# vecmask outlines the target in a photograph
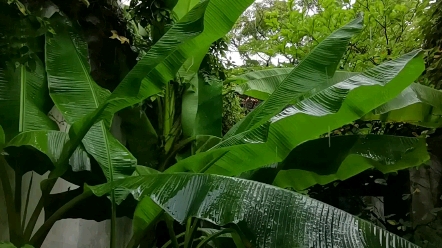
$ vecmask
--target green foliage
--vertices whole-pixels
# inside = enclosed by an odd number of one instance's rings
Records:
[[[363,12],[365,27],[361,34],[353,38],[340,64],[340,69],[355,71],[361,71],[419,47],[422,42],[418,24],[423,17],[429,1],[411,0],[399,2],[392,0],[358,0],[351,4],[347,1],[323,0],[315,1],[311,4],[305,4],[309,1],[282,1],[268,0],[254,4],[254,8],[245,13],[231,33],[232,42],[246,61],[254,57],[260,58],[268,64],[273,57],[283,60],[278,63],[282,65],[287,64],[296,65],[306,57],[316,45],[336,29]]]
[[[427,49],[427,53],[426,62],[427,68],[422,78],[423,83],[427,85],[432,85],[438,89],[442,88],[441,87],[441,74],[440,72],[442,64],[441,63],[441,38],[442,16],[442,1],[435,1],[431,4],[431,8],[427,9],[426,16],[421,22],[421,29],[423,33],[423,37],[424,41],[423,45],[424,49]]]
[[[276,187],[242,179],[204,174],[168,174],[164,173],[124,179],[115,182],[114,187],[118,187],[130,189],[137,191],[137,197],[149,196],[178,222],[183,223],[188,219],[192,217],[203,219],[220,226],[229,226],[229,224],[239,224],[232,230],[242,234],[252,247],[313,247],[323,244],[323,240],[327,240],[328,244],[345,247],[364,247],[371,248],[386,247],[392,244],[396,244],[400,247],[418,247],[401,238],[394,236],[367,222],[344,212],[303,195]],[[104,195],[113,189],[111,183],[90,188],[96,195]],[[298,230],[303,230],[300,236],[297,231],[291,232],[285,231],[277,233],[273,230],[286,230],[291,228]],[[328,232],[321,232],[327,226],[332,226]],[[328,218],[322,218],[317,212],[325,214]],[[181,204],[189,207],[183,208]],[[290,206],[289,208],[278,206]],[[337,223],[336,219],[342,220]]]
[[[50,20],[57,34],[46,34],[41,69],[31,73],[21,68],[19,77],[12,77],[16,71],[3,66],[0,83],[8,82],[19,89],[2,87],[4,96],[14,96],[18,107],[13,110],[5,109],[1,114],[16,122],[1,123],[8,137],[0,161],[0,178],[5,191],[11,241],[18,246],[29,243],[39,248],[54,223],[70,211],[75,211],[75,205],[96,196],[110,195],[111,247],[116,247],[116,225],[117,209],[130,200],[129,193],[140,202],[126,214],[133,215],[134,233],[127,247],[137,247],[145,235],[151,234],[158,221],[166,221],[171,244],[178,245],[178,237],[184,237],[184,247],[202,246],[227,235],[231,247],[233,242],[239,247],[322,246],[330,244],[348,247],[385,247],[395,244],[414,247],[411,243],[355,217],[305,196],[258,182],[236,178],[239,174],[278,163],[274,181],[289,187],[307,186],[351,177],[371,167],[385,173],[416,166],[428,158],[424,139],[380,136],[347,136],[318,139],[322,134],[357,120],[380,106],[386,115],[398,105],[404,109],[414,104],[411,98],[426,106],[436,106],[435,98],[421,96],[418,90],[395,102],[396,97],[418,77],[423,69],[421,51],[413,51],[356,75],[337,72],[352,37],[361,31],[363,17],[359,17],[326,37],[292,71],[285,70],[286,76],[277,78],[266,93],[266,101],[235,125],[222,137],[221,132],[243,115],[238,111],[222,124],[222,97],[231,98],[225,110],[237,111],[239,107],[238,96],[231,92],[236,85],[226,82],[222,63],[219,59],[227,46],[221,39],[232,27],[239,16],[254,1],[248,0],[175,1],[171,0],[147,6],[154,19],[145,19],[152,45],[113,92],[100,88],[90,74],[91,66],[88,59],[88,44],[76,24],[64,15],[55,14]],[[13,195],[5,169],[8,161],[16,155],[25,154],[29,149],[41,157],[25,156],[11,167],[16,171],[15,192],[21,192],[21,173],[30,170],[42,173],[50,170],[48,179],[42,182],[42,195],[26,227],[21,225],[21,195]],[[34,227],[58,177],[70,175],[82,191],[57,208],[34,234]],[[110,133],[114,115],[119,111],[133,129],[145,129],[138,135],[152,140],[136,139],[137,132],[132,133],[127,147]],[[45,126],[47,110],[39,106],[47,100],[57,107],[70,127],[69,134]],[[76,153],[91,155],[92,162],[98,164],[99,170],[90,169],[94,186],[84,187],[86,179],[73,172],[81,161],[75,160]],[[216,231],[196,236],[203,219],[221,227]],[[171,217],[181,223],[186,222],[186,232],[177,235]],[[272,19],[259,28],[273,30],[278,24]],[[312,151],[319,148],[327,152],[325,162]],[[0,107],[10,100],[0,96]],[[313,180],[300,174],[320,175]],[[37,163],[29,163],[28,158],[41,158]],[[329,232],[321,232],[325,226],[332,226]],[[30,91],[48,87],[50,99],[45,90]],[[157,169],[138,166],[139,162]],[[140,148],[143,144],[152,149],[144,150]],[[343,216],[347,222],[335,221]],[[145,106],[153,111],[141,111]],[[95,207],[90,205],[89,215]],[[266,73],[254,72],[254,76]],[[96,209],[104,211],[99,204]],[[162,14],[163,8],[170,11]],[[286,2],[279,2],[281,8]]]
[[[236,87],[235,84],[230,83],[223,85],[223,108],[222,119],[223,117],[222,126],[222,130],[224,135],[237,123],[245,116],[244,111],[241,105],[241,98],[235,93],[231,90]]]
[[[10,1],[0,1],[0,15],[3,19],[0,23],[0,30],[2,30],[2,34],[0,37],[0,60],[2,64],[8,63],[10,67],[17,67],[20,65],[24,65],[28,70],[33,71],[36,69],[35,53],[41,52],[41,40],[37,39],[42,37],[47,32],[50,34],[54,34],[54,32],[50,25],[48,19],[53,12],[51,11],[43,11],[40,9],[30,9],[19,0],[14,0]]]

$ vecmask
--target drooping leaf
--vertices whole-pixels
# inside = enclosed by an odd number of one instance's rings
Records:
[[[82,119],[86,115],[95,110],[103,103],[110,93],[96,84],[90,75],[90,67],[88,63],[88,59],[87,44],[76,30],[72,23],[64,17],[57,15],[52,18],[51,22],[56,33],[53,38],[46,37],[46,68],[51,98],[66,120],[70,124]],[[136,160],[124,146],[117,140],[113,137],[109,130],[111,119],[106,119],[93,125],[84,137],[83,142],[86,151],[93,156],[100,165],[107,179],[111,181],[131,175],[136,164]],[[128,193],[118,192],[116,194],[117,203],[121,202]]]
[[[20,132],[35,130],[57,130],[57,126],[47,115],[51,106],[51,102],[48,93],[46,78],[43,65],[37,56],[33,56],[31,60],[35,60],[36,66],[35,71],[30,71],[23,64],[16,68],[0,68],[0,123],[4,129],[7,142]]]
[[[228,81],[235,81],[238,85],[233,89],[240,94],[246,95],[262,100],[267,100],[270,95],[274,92],[282,81],[292,72],[294,68],[274,68],[272,69],[262,70],[250,72],[231,79]],[[350,77],[359,74],[354,72],[336,71],[333,77],[329,79],[328,84],[331,85],[344,80]]]
[[[316,184],[323,185],[338,180],[345,180],[368,169],[375,169],[384,173],[388,173],[403,169],[419,166],[429,159],[425,139],[421,138],[383,135],[345,135],[324,138],[308,141],[298,146],[288,155],[279,168],[281,170],[274,181],[274,185],[286,188],[290,187],[300,191]]]
[[[180,161],[169,169],[174,172],[182,171],[185,169],[197,172],[205,166],[210,157],[215,157],[226,151],[229,151],[206,171],[209,173],[234,176],[246,171],[252,170],[260,167],[282,161],[295,147],[322,134],[351,122],[363,116],[371,110],[392,99],[417,78],[423,70],[423,62],[419,51],[414,51],[397,59],[384,63],[379,66],[319,91],[314,90],[308,94],[304,94],[304,98],[272,118],[269,129],[262,128],[261,130],[254,129],[247,131],[254,135],[246,136],[242,133],[229,137],[207,151]],[[257,137],[261,137],[261,142],[257,142]]]
[[[366,120],[379,120],[389,122],[405,122],[421,126],[436,128],[442,126],[442,92],[440,91],[420,84],[414,83],[401,92],[397,97],[370,112],[361,119]]]
[[[179,174],[156,174],[128,178],[117,181],[114,186],[133,190],[137,199],[148,196],[176,220],[182,223],[190,217],[196,217],[213,223],[220,226],[231,224],[237,225],[254,247],[320,247],[324,246],[343,247],[371,247],[375,248],[384,247],[418,247],[411,243],[368,222],[353,216],[345,212],[304,195],[261,183],[247,180],[216,175],[179,173]],[[97,196],[103,195],[111,190],[111,184],[90,187]]]
[[[281,111],[288,105],[305,97],[304,93],[318,91],[328,86],[328,83],[334,75],[337,67],[347,47],[348,43],[353,36],[361,31],[363,18],[364,17],[360,16],[343,27],[334,32],[313,49],[313,50],[278,86],[266,101],[248,115],[240,122],[231,129],[227,134],[228,137],[251,128],[255,128],[267,121]]]
[[[37,131],[31,131],[23,132],[14,137],[11,141],[7,143],[5,150],[8,154],[5,158],[9,161],[16,161],[16,163],[10,163],[12,166],[19,165],[23,168],[20,168],[21,174],[32,170],[42,175],[48,171],[53,169],[53,167],[58,161],[65,145],[69,140],[68,134],[63,132],[50,130],[39,130]],[[35,153],[33,149],[34,149],[40,152]]]

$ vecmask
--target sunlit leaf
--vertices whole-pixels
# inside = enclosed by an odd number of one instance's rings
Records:
[[[370,112],[361,119],[366,120],[379,120],[389,122],[405,122],[421,126],[436,128],[442,126],[442,92],[440,91],[420,84],[414,83],[401,92],[397,97]]]

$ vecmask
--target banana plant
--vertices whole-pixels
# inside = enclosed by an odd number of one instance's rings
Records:
[[[442,91],[417,83],[413,83],[392,100],[376,108],[365,115],[360,119],[369,121],[374,120],[380,120],[384,122],[404,122],[430,128],[436,128],[441,127],[442,123],[441,117],[442,117],[441,103]],[[289,74],[294,68],[275,68],[255,71],[243,74],[226,80],[226,83],[234,81],[237,85],[234,89],[237,93],[247,95],[262,100],[266,100],[270,94],[272,94],[278,86]],[[356,72],[351,72],[337,71],[334,76],[330,81],[331,83],[360,74]]]
[[[385,137],[349,137],[345,139],[316,139],[322,134],[367,115],[373,110],[391,102],[419,76],[424,67],[420,51],[414,51],[357,75],[335,71],[350,39],[362,29],[362,17],[358,17],[319,44],[306,59],[267,91],[266,101],[239,123],[223,138],[220,134],[220,120],[221,82],[209,80],[198,70],[210,44],[227,33],[240,15],[253,1],[249,0],[205,0],[201,1],[179,1],[174,10],[178,19],[126,76],[114,91],[110,92],[98,86],[90,75],[87,46],[76,25],[61,14],[56,14],[51,18],[56,34],[46,37],[44,70],[33,72],[42,79],[41,87],[49,89],[49,99],[44,92],[28,99],[22,84],[20,101],[40,99],[54,103],[71,126],[68,134],[48,128],[25,130],[8,126],[3,150],[31,147],[45,155],[49,179],[42,184],[43,199],[49,195],[56,178],[65,175],[69,169],[69,160],[77,149],[82,146],[98,163],[108,183],[83,188],[84,192],[57,209],[31,237],[35,224],[33,216],[24,233],[16,219],[17,211],[9,199],[8,215],[11,215],[10,229],[14,244],[20,246],[27,242],[39,248],[55,222],[76,204],[93,196],[109,195],[112,210],[111,247],[115,247],[115,222],[117,205],[124,201],[129,194],[139,201],[133,217],[134,233],[128,247],[136,247],[149,229],[153,228],[158,220],[165,220],[168,226],[172,245],[178,246],[178,235],[174,235],[173,220],[186,224],[184,247],[190,247],[199,223],[198,218],[226,228],[206,236],[196,247],[201,247],[228,232],[238,247],[284,247],[333,245],[348,247],[415,247],[413,244],[335,208],[290,191],[273,186],[236,177],[242,173],[276,163],[281,164],[270,182],[278,186],[300,188],[350,177],[372,167],[385,173],[419,165],[428,159],[423,138]],[[176,81],[181,72],[194,76],[193,109],[180,113],[194,126],[187,137],[183,135],[163,144],[168,152],[158,171],[138,166],[137,159],[109,131],[114,113],[153,97],[157,99],[164,95],[166,116],[174,112],[174,97],[170,81]],[[326,147],[327,157],[333,162],[326,166],[314,156],[297,158],[313,147]],[[161,129],[184,131],[184,126],[163,120]],[[177,155],[190,145],[190,154],[176,160]],[[44,205],[39,203],[32,215],[37,217]],[[385,144],[399,146],[393,150],[379,149]],[[345,149],[337,153],[335,144],[345,145]],[[396,110],[391,106],[385,108],[381,115]],[[299,176],[312,175],[304,181],[297,182]],[[183,98],[183,104],[192,105],[188,98]],[[40,110],[39,116],[45,117],[46,110]],[[0,82],[12,82],[5,76]],[[6,167],[7,163],[1,163],[0,168]],[[22,118],[29,116],[19,112]],[[9,182],[2,177],[2,183]],[[13,95],[5,91],[4,95]]]

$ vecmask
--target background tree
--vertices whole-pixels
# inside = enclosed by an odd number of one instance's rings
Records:
[[[265,65],[269,65],[272,58],[281,60],[276,65],[292,64],[296,65],[320,42],[337,28],[341,26],[360,13],[364,12],[364,23],[366,27],[363,32],[354,38],[341,62],[341,69],[359,71],[369,68],[391,58],[410,51],[420,46],[422,42],[418,24],[423,17],[429,1],[415,0],[410,0],[398,2],[393,0],[357,0],[353,3],[346,1],[327,0],[309,1],[305,0],[297,1],[293,0],[287,1],[267,0],[254,4],[241,18],[231,35],[231,43],[239,52],[244,59],[248,61],[252,58],[261,59]]]

